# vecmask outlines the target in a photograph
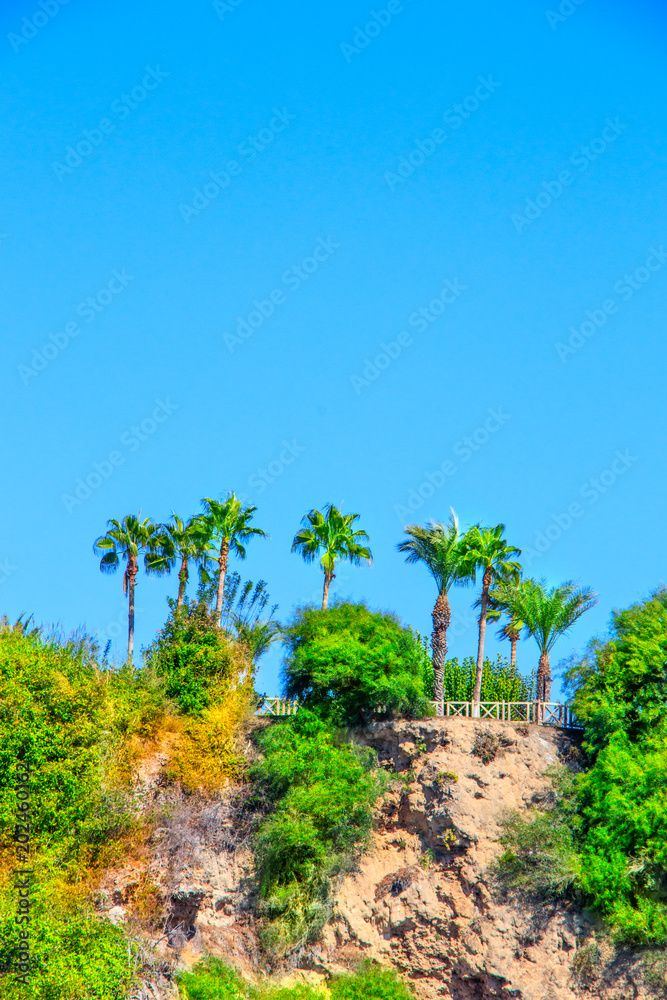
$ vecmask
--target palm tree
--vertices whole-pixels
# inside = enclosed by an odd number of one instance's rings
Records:
[[[597,595],[589,588],[578,588],[572,580],[547,590],[545,580],[536,581],[531,579],[522,582],[519,586],[505,588],[503,600],[506,609],[514,620],[522,622],[524,631],[536,640],[540,653],[537,677],[537,701],[549,701],[551,693],[551,674],[549,654],[556,641],[571,628],[580,617],[598,602]]]
[[[508,544],[504,537],[505,525],[499,524],[492,528],[476,525],[465,535],[463,543],[466,559],[474,573],[479,569],[483,571],[479,624],[478,650],[472,709],[472,717],[479,717],[480,711],[479,707],[483,672],[484,649],[490,588],[492,584],[503,580],[518,581],[521,571],[520,565],[512,557],[520,555],[522,550]]]
[[[524,625],[522,620],[514,616],[510,608],[506,606],[505,595],[507,590],[511,591],[515,587],[522,587],[522,582],[514,584],[504,581],[489,593],[488,621],[497,620],[504,614],[508,617],[497,633],[498,638],[509,640],[511,644],[511,664],[513,671],[516,667],[517,644],[520,638]]]
[[[128,642],[127,663],[131,668],[133,661],[135,603],[135,591],[139,557],[144,554],[147,570],[158,540],[160,527],[149,518],[141,520],[139,516],[129,515],[119,521],[111,518],[108,522],[106,534],[96,540],[93,547],[94,553],[100,557],[100,571],[107,573],[114,573],[123,559],[126,564],[123,580],[123,592],[128,598]]]
[[[407,525],[404,530],[408,537],[398,544],[398,551],[405,554],[407,563],[423,562],[434,577],[438,590],[438,596],[432,611],[433,632],[431,641],[434,682],[434,696],[437,704],[444,702],[444,672],[447,649],[447,630],[451,621],[451,610],[447,593],[453,585],[466,585],[474,579],[474,572],[466,561],[457,517],[452,509],[448,525],[432,521],[427,526]]]
[[[202,517],[207,542],[214,541],[219,544],[218,560],[218,580],[215,612],[221,624],[225,579],[230,551],[242,560],[246,558],[245,544],[253,537],[268,537],[263,530],[249,525],[258,507],[244,506],[241,500],[232,492],[222,502],[208,498],[203,498],[204,513]]]
[[[193,516],[184,522],[177,514],[172,514],[172,522],[161,525],[154,552],[150,553],[147,562],[146,571],[159,574],[172,571],[177,559],[181,560],[178,574],[179,586],[176,606],[179,610],[182,606],[188,581],[190,562],[194,563],[199,569],[200,580],[207,582],[209,578],[208,572],[213,561],[208,539],[207,527],[201,515]]]
[[[284,634],[284,629],[274,616],[278,608],[276,603],[268,611],[268,617],[261,617],[269,601],[266,581],[261,580],[256,584],[248,580],[242,587],[240,575],[235,572],[227,576],[224,597],[223,613],[224,627],[244,646],[253,668],[274,642],[281,640]]]
[[[331,503],[324,507],[323,512],[313,509],[302,518],[301,528],[294,537],[291,551],[300,553],[307,563],[313,562],[318,555],[322,553],[319,561],[324,573],[324,580],[322,610],[327,609],[330,584],[335,577],[336,561],[346,561],[354,565],[360,565],[365,562],[372,564],[372,552],[364,543],[369,541],[368,535],[363,530],[354,530],[354,524],[361,515],[355,514],[345,515]]]

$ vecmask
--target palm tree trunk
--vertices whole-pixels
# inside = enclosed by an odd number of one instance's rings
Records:
[[[189,574],[188,565],[188,556],[183,556],[181,566],[179,573],[179,587],[177,601],[177,609],[181,610],[183,603]]]
[[[491,581],[491,571],[487,569],[484,574],[481,598],[481,607],[479,619],[479,630],[478,649],[475,680],[473,695],[472,715],[475,719],[480,717],[480,703],[483,672],[485,637],[487,621],[487,614]]]
[[[538,701],[548,702],[550,700],[552,680],[548,652],[542,652],[540,656],[537,678],[537,697]]]
[[[133,654],[134,638],[135,616],[135,592],[136,578],[138,570],[136,559],[132,556],[128,561],[128,565],[126,571],[126,585],[129,597],[128,606],[128,642],[127,663],[131,668],[133,665]]]
[[[333,579],[335,575],[331,572],[325,571],[324,578],[323,597],[322,606],[322,610],[328,609],[328,600],[330,584]]]
[[[432,650],[432,658],[434,681],[434,699],[436,703],[436,712],[438,711],[438,707],[444,700],[444,672],[447,649],[446,635],[451,621],[451,611],[447,593],[443,591],[439,595],[432,612],[433,631],[431,640]]]
[[[221,543],[218,563],[219,561],[218,585],[217,589],[215,613],[218,618],[218,623],[221,627],[222,617],[222,611],[225,580],[228,562],[229,548],[228,539],[224,538]]]
[[[510,640],[511,642],[511,666],[513,672],[516,668],[517,650],[517,637],[512,636]]]

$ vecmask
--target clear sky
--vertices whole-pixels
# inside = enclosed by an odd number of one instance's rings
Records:
[[[109,519],[140,510],[158,520],[198,510],[200,498],[233,489],[258,505],[256,521],[272,539],[252,542],[242,574],[265,579],[282,615],[321,594],[321,575],[289,552],[302,513],[330,500],[360,514],[375,555],[373,568],[340,570],[335,591],[394,612],[423,633],[428,633],[435,588],[424,568],[405,566],[396,549],[405,522],[445,519],[453,506],[463,522],[506,523],[508,539],[523,549],[526,571],[555,583],[574,578],[598,590],[601,603],[554,651],[555,662],[605,629],[611,609],[630,604],[665,579],[665,322],[667,256],[665,12],[654,2],[516,0],[454,4],[432,0],[343,0],[327,5],[243,0],[85,3],[80,0],[5,0],[0,10],[4,149],[0,203],[2,307],[2,517],[0,521],[0,605],[11,617],[31,611],[39,621],[119,636],[114,651],[122,656],[126,625],[121,576],[102,576],[91,547]],[[178,581],[139,579],[137,644],[150,642]],[[452,592],[451,653],[468,656],[477,650],[472,591]],[[261,669],[258,687],[276,693],[280,655],[276,650]],[[532,641],[520,645],[520,667],[536,666]]]

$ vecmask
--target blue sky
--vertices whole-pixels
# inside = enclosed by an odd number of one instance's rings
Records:
[[[200,498],[233,489],[259,507],[256,520],[272,538],[252,543],[242,574],[265,579],[282,615],[321,594],[319,572],[289,553],[291,540],[305,510],[332,501],[360,514],[375,555],[373,568],[340,569],[337,592],[388,610],[427,634],[435,592],[426,570],[404,565],[395,548],[405,522],[445,519],[453,506],[464,523],[503,521],[529,572],[555,583],[572,577],[598,590],[601,603],[554,651],[557,661],[605,629],[611,609],[630,604],[665,579],[664,322],[667,264],[665,15],[655,3],[509,1],[452,5],[420,0],[376,4],[344,0],[323,10],[258,0],[93,4],[7,0],[0,13],[5,145],[1,189],[3,480],[0,550],[0,605],[11,617],[30,611],[40,621],[96,631],[122,654],[126,623],[120,578],[101,575],[91,545],[109,518],[140,510],[158,520],[198,510]],[[139,645],[150,642],[178,581],[140,579],[137,594]],[[472,591],[452,592],[451,653],[466,656],[477,650]],[[259,689],[277,692],[280,655],[276,650],[260,670]],[[520,645],[520,666],[528,672],[538,660],[531,641]]]

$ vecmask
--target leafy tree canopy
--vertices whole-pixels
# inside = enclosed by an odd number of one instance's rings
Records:
[[[360,725],[376,712],[417,716],[427,712],[423,683],[424,665],[428,660],[422,641],[392,614],[371,611],[365,604],[339,602],[326,611],[309,607],[298,610],[284,637],[288,652],[284,667],[284,684],[286,696],[300,701],[306,708],[338,725]]]

